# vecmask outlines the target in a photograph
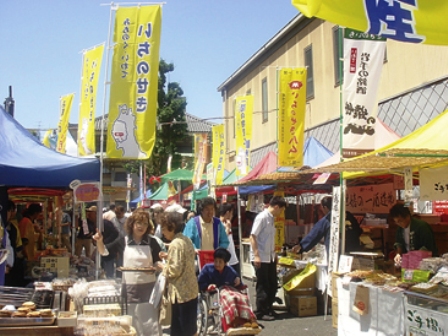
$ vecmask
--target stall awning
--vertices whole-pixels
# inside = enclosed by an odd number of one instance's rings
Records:
[[[446,131],[448,127],[448,110],[447,110],[423,126],[406,136],[390,144],[379,149],[356,158],[347,160],[340,163],[323,167],[310,171],[311,172],[327,172],[344,173],[344,178],[353,178],[374,175],[379,175],[394,172],[400,173],[405,167],[411,167],[415,170],[426,167],[435,167],[448,164],[448,141],[446,135]]]

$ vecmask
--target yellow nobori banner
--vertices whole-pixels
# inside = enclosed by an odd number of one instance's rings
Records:
[[[203,173],[207,162],[208,152],[208,142],[207,133],[203,133],[199,134],[194,134],[195,144],[194,148],[195,150],[195,167],[192,182],[196,191],[198,189],[201,183]]]
[[[151,156],[155,140],[155,129],[157,110],[158,76],[159,57],[161,26],[161,6],[142,6],[140,7],[119,7],[116,12],[114,38],[115,43],[112,66],[109,111],[109,119],[107,143],[107,157],[112,158],[146,159]]]
[[[278,124],[278,166],[290,166],[299,167],[303,165],[304,130],[304,126],[306,102],[306,75],[307,73],[305,68],[285,68],[280,70],[280,76]]]
[[[225,135],[224,124],[219,124],[221,125],[216,125],[212,127],[213,143],[213,159],[212,159],[215,175],[215,185],[221,185],[224,177],[225,157]]]
[[[235,103],[235,127],[236,149],[236,175],[239,177],[245,176],[249,172],[250,164],[250,144],[252,136],[253,101],[253,95],[246,95],[248,96],[237,97]]]
[[[420,0],[395,1],[381,0],[372,1],[368,0],[292,0],[292,4],[307,17],[317,17],[336,24],[372,34],[405,42],[448,45],[448,27],[446,23],[446,14],[448,10],[448,1]]]
[[[99,76],[102,62],[104,47],[104,43],[92,49],[88,50],[83,53],[83,60],[81,84],[81,88],[80,107],[78,127],[78,156],[84,156],[95,154],[95,128],[94,124],[96,111],[96,102]]]
[[[69,119],[73,100],[75,94],[71,94],[60,97],[60,117],[58,125],[58,137],[56,147],[56,151],[62,153],[66,153],[66,143],[68,128]]]

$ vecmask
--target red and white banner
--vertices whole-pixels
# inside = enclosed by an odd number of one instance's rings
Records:
[[[343,157],[348,158],[357,156],[375,149],[375,128],[377,112],[377,94],[384,57],[384,53],[386,44],[384,39],[376,36],[355,31],[346,28],[344,36],[344,71],[343,94],[344,111],[343,114]]]

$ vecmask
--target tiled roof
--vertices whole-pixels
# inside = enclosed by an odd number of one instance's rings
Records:
[[[216,124],[200,118],[191,114],[187,113],[185,115],[186,119],[187,127],[189,133],[212,133],[212,126]],[[101,128],[102,115],[100,116],[95,118],[95,130],[100,132]],[[104,121],[104,130],[107,131],[108,121],[108,115],[106,113]],[[77,129],[78,124],[70,124],[69,126],[71,130]]]

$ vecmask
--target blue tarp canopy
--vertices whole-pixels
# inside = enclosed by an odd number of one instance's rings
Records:
[[[314,137],[310,136],[305,140],[303,154],[303,164],[312,167],[316,166],[333,156],[333,153],[328,149]],[[294,171],[295,169],[301,167],[280,167],[277,171]]]
[[[140,194],[140,196],[131,201],[130,200],[130,204],[134,204],[134,205],[142,201],[143,199],[143,198]],[[146,198],[148,198],[152,195],[152,191],[150,189],[146,191]]]
[[[83,181],[100,181],[100,163],[98,159],[77,158],[65,155],[48,148],[42,144],[13,118],[0,106],[0,185],[23,187],[29,187],[68,188],[70,183],[76,179]]]

